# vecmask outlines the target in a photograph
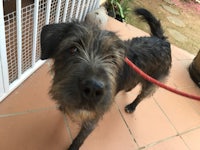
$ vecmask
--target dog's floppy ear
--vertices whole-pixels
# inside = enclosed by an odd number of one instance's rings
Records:
[[[62,40],[66,34],[67,30],[67,25],[66,23],[62,23],[60,24],[52,24],[44,26],[42,29],[40,41],[41,47],[41,59],[44,60],[50,58],[54,55],[55,52],[57,47]]]

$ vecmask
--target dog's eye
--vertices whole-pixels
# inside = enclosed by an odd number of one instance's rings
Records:
[[[77,54],[79,51],[77,47],[71,47],[69,50],[70,54],[73,55]]]

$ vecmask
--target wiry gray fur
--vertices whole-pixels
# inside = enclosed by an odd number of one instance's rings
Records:
[[[157,79],[161,80],[168,74],[171,64],[170,44],[164,38],[161,26],[151,13],[143,9],[138,10],[137,14],[143,16],[151,27],[152,35],[151,37],[144,37],[136,38],[126,41],[122,41],[115,33],[108,31],[99,29],[98,27],[87,24],[83,22],[76,22],[56,24],[47,25],[43,27],[41,35],[41,59],[46,59],[51,58],[54,62],[52,68],[54,75],[50,91],[50,95],[58,104],[61,111],[68,114],[73,120],[78,121],[82,123],[81,130],[73,141],[68,150],[78,150],[79,148],[87,137],[94,129],[98,121],[110,107],[113,103],[114,97],[120,90],[128,91],[135,87],[140,82],[142,86],[141,92],[133,103],[127,105],[125,109],[128,113],[133,112],[140,101],[151,93],[154,86],[134,72],[123,60],[126,56],[130,59],[140,68],[148,74]]]

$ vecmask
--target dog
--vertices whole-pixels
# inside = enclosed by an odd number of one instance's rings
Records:
[[[57,103],[61,111],[69,116],[76,121],[81,121],[81,127],[80,131],[67,150],[78,150],[90,133],[92,132],[99,120],[110,108],[114,100],[115,95],[122,90],[129,91],[141,82],[142,89],[135,101],[125,107],[126,112],[129,113],[133,112],[135,108],[140,101],[151,93],[154,86],[150,83],[138,75],[124,62],[124,58],[127,57],[133,61],[140,68],[153,77],[159,80],[163,79],[168,74],[171,63],[170,46],[163,34],[163,31],[159,21],[148,11],[142,8],[139,8],[134,11],[146,20],[150,27],[152,35],[151,37],[145,37],[135,38],[125,41],[121,40],[114,32],[104,30],[100,30],[97,26],[83,22],[74,21],[74,22],[45,25],[42,29],[41,36],[41,59],[44,60],[51,58],[53,62],[52,70],[54,74],[52,81],[52,85],[49,92],[52,97]]]

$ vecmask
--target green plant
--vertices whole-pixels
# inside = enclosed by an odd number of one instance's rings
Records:
[[[129,1],[132,1],[130,0],[107,0],[105,4],[106,9],[108,10],[108,14],[121,21],[125,21],[128,13],[131,9],[128,6]]]

